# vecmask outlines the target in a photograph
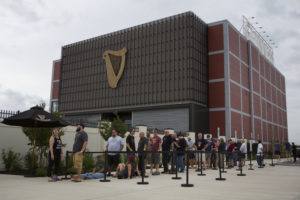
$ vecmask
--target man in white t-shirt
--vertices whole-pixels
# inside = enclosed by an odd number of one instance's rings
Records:
[[[109,177],[111,174],[111,170],[116,168],[120,162],[120,154],[118,153],[113,153],[115,151],[118,152],[122,150],[124,146],[124,142],[122,138],[119,136],[118,135],[117,131],[113,129],[112,132],[112,136],[108,139],[106,147],[106,151],[108,151],[108,157],[107,155],[108,163],[108,172]],[[111,153],[109,152],[113,152]]]
[[[241,158],[242,166],[245,166],[245,161],[247,153],[247,145],[244,139],[242,140],[242,144],[240,148],[241,156],[240,154]]]
[[[258,141],[257,154],[257,162],[260,167],[262,167],[263,163],[263,146],[261,142],[262,141]]]

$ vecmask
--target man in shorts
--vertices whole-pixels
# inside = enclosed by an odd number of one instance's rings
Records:
[[[244,139],[242,141],[242,145],[240,147],[240,152],[241,162],[242,166],[245,166],[245,162],[247,153],[247,145]]]
[[[124,146],[124,142],[122,138],[120,137],[115,129],[113,129],[112,132],[112,136],[108,139],[106,147],[106,151],[108,151],[108,176],[112,175],[111,174],[111,171],[117,168],[117,167],[120,162],[120,153],[116,153],[122,150]]]
[[[161,142],[162,142],[160,137],[158,135],[158,130],[156,129],[155,128],[153,133],[154,135],[150,140],[151,148],[153,152],[152,155],[152,162],[156,169],[156,171],[151,175],[158,175],[160,174],[159,169],[160,154],[159,152],[161,149]]]
[[[279,141],[277,140],[274,146],[275,150],[275,155],[278,160],[279,161],[280,161],[281,149],[281,147]]]
[[[197,161],[199,166],[201,166],[205,160],[205,155],[202,155],[202,161],[201,159],[201,155],[205,149],[206,149],[208,144],[207,143],[207,142],[203,137],[202,133],[198,133],[197,136],[196,142],[194,143],[195,147],[198,151],[202,151],[201,152],[197,152],[196,155],[196,161]]]
[[[88,137],[87,133],[84,131],[84,127],[86,127],[82,124],[77,125],[77,126],[74,144],[73,145],[73,160],[74,168],[75,168],[77,172],[77,176],[75,177],[73,181],[76,182],[81,182],[81,178],[80,177],[82,169],[83,158],[83,154],[85,150],[87,145]]]

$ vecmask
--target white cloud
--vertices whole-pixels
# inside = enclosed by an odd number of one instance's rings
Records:
[[[96,0],[81,1],[67,0],[63,1],[55,0],[50,1],[32,0],[5,0],[0,2],[0,66],[1,76],[0,83],[2,87],[0,95],[0,109],[10,108],[15,110],[33,103],[41,98],[48,102],[50,91],[50,83],[53,60],[60,58],[61,49],[63,45],[147,22],[191,10],[207,23],[227,19],[240,30],[243,15],[248,17],[255,16],[260,25],[270,34],[275,42],[279,44],[279,48],[275,50],[275,63],[278,68],[286,77],[289,132],[292,140],[300,144],[300,138],[297,134],[297,118],[300,113],[300,109],[298,105],[300,98],[299,92],[300,86],[298,79],[300,75],[299,47],[300,29],[299,25],[300,13],[300,2],[296,0],[279,1],[259,0],[254,0],[250,2],[231,0],[226,1],[220,0],[203,1],[193,0],[182,1],[178,0],[155,0],[151,1],[139,0],[100,1]],[[17,103],[21,98],[25,103]]]

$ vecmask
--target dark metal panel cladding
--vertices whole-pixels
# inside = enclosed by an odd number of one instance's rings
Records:
[[[208,103],[207,36],[207,25],[200,19],[191,12],[181,14],[130,28],[65,46],[62,49],[61,79],[59,101],[59,110],[62,112],[104,109],[122,107],[133,107],[141,105],[172,104],[180,103],[184,101],[192,101],[207,107]],[[124,72],[119,82],[117,88],[113,89],[109,87],[107,79],[105,62],[102,58],[103,52],[107,50],[119,50],[127,46],[126,62]]]

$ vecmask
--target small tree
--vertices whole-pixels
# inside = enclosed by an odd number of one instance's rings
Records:
[[[102,137],[103,137],[106,142],[111,135],[110,129],[111,127],[111,122],[107,121],[101,121],[99,124],[99,132]]]
[[[52,135],[53,129],[54,128],[25,128],[23,127],[22,129],[24,134],[27,136],[30,142],[31,143],[27,144],[33,147],[34,139],[34,131],[36,131],[36,144],[37,150],[39,157],[39,167],[41,167],[45,166],[45,158],[46,158],[48,153],[47,152],[49,148],[49,140]],[[62,129],[59,129],[59,134],[60,136],[64,135],[64,133]],[[51,113],[61,118],[64,118],[58,113]]]
[[[112,134],[112,130],[115,129],[118,133],[120,137],[124,138],[127,130],[127,125],[120,119],[119,115],[115,112],[114,113],[115,117],[112,122],[106,121],[104,121],[100,122],[99,131],[99,132],[103,138],[104,138],[106,142],[108,139]]]

